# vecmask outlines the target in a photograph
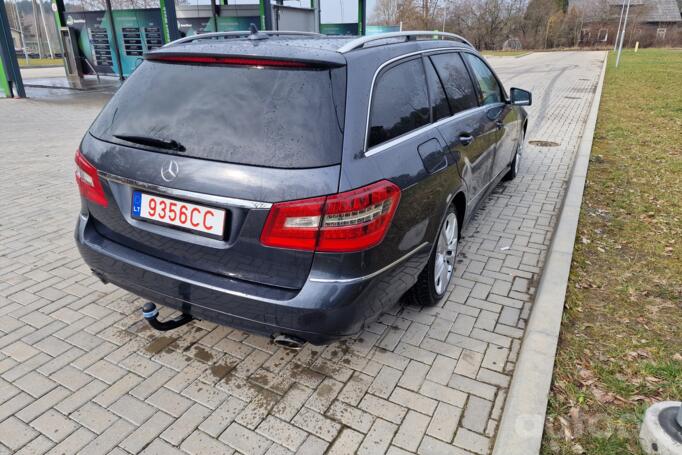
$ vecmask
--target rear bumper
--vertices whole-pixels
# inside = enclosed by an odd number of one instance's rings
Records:
[[[374,319],[384,310],[394,304],[414,282],[428,255],[428,249],[424,248],[380,273],[355,280],[341,282],[308,280],[299,291],[264,286],[219,276],[155,258],[111,241],[98,233],[87,215],[80,214],[75,233],[78,248],[84,260],[98,275],[118,286],[153,302],[179,310],[198,318],[268,336],[278,333],[295,335],[314,344],[321,344],[358,333],[365,323]]]

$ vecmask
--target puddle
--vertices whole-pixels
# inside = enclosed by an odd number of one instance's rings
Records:
[[[201,346],[196,345],[198,346],[195,346],[195,351],[193,354],[196,359],[209,363],[213,360],[213,355]]]
[[[151,342],[145,348],[146,351],[153,354],[157,354],[165,349],[178,339],[174,337],[169,337],[163,336],[155,339]]]
[[[233,365],[227,365],[220,363],[222,364],[215,364],[210,367],[211,374],[220,380],[228,376],[228,375],[234,367]]]
[[[318,388],[318,395],[322,398],[327,398],[332,396],[332,395],[335,391],[333,387],[327,383],[322,383]]]

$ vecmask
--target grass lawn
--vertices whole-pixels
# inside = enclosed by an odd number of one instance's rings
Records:
[[[29,58],[28,63],[24,57],[18,56],[19,67],[42,66],[63,66],[63,59],[59,58],[52,59],[50,58]]]
[[[615,54],[610,55],[579,224],[548,410],[542,454],[639,454],[638,437],[640,419],[648,405],[659,400],[678,400],[682,398],[682,92],[678,83],[682,78],[682,51],[645,49],[637,53],[623,52],[619,68],[615,68]]]

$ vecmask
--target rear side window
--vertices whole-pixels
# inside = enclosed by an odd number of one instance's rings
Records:
[[[459,112],[476,107],[478,104],[475,90],[468,72],[461,57],[458,53],[445,53],[443,54],[435,54],[430,57],[441,79],[448,97],[453,114]]]
[[[431,100],[432,112],[432,121],[435,122],[451,115],[450,106],[442,84],[431,62],[427,58],[424,62],[428,81],[428,86]]]
[[[502,102],[502,94],[501,89],[494,75],[486,63],[476,56],[475,55],[466,53],[465,56],[473,72],[473,75],[477,81],[480,89],[480,104],[485,105],[498,103]]]
[[[421,58],[416,58],[392,67],[380,74],[373,91],[373,96],[370,114],[370,123],[368,147],[377,145],[430,123],[430,105],[427,92],[424,68]]]
[[[335,165],[341,161],[346,89],[345,68],[311,68],[299,69],[214,65],[190,65],[145,61],[121,88],[104,109],[91,128],[92,135],[103,140],[130,145],[115,136],[148,137],[165,141],[175,141],[184,147],[182,155],[224,162],[282,168],[305,168]]]

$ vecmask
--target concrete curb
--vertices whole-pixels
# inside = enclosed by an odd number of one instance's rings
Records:
[[[496,439],[493,455],[526,455],[537,454],[540,450],[555,356],[562,319],[565,297],[583,194],[608,58],[607,52],[597,87],[574,162],[559,221],[548,254],[515,370]]]

